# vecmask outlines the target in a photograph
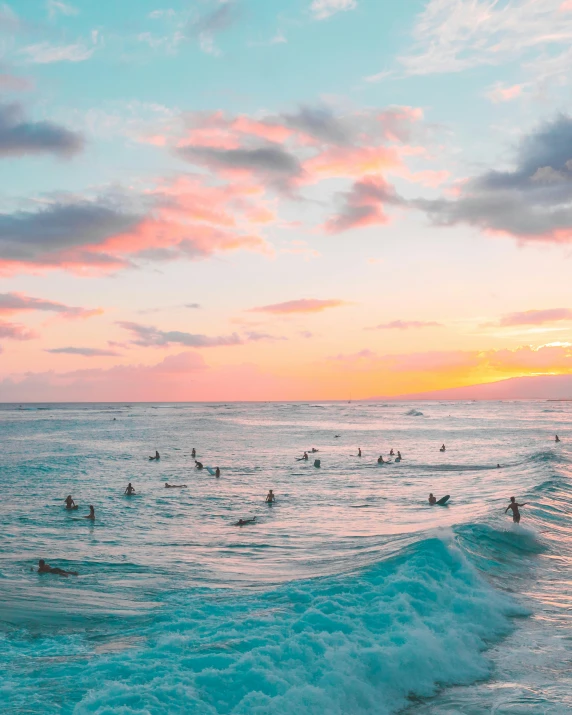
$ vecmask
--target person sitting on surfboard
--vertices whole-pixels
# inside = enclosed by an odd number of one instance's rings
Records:
[[[560,439],[557,434],[555,437],[555,442],[560,442]]]
[[[88,515],[83,518],[88,519],[94,521],[95,519],[95,515],[94,508],[91,504],[89,508],[90,510],[90,511],[89,515]]]
[[[154,457],[151,457],[150,455],[149,460],[159,460],[160,458],[159,452],[157,450]]]
[[[136,493],[134,488],[132,486],[131,481],[126,488],[124,492],[124,494],[129,495],[135,494]]]
[[[48,564],[41,558],[39,561],[39,567],[37,570],[38,573],[50,573],[64,576],[73,575],[77,576],[78,574],[77,572],[64,570],[58,567],[52,567]]]
[[[377,463],[380,464],[384,464],[383,456],[381,454],[378,458]]]
[[[203,464],[200,462],[196,460],[195,461],[195,467],[200,470],[203,469]]]
[[[394,456],[394,451],[392,447],[389,454],[390,456]]]
[[[518,504],[515,500],[515,496],[510,496],[510,502],[508,506],[505,510],[505,515],[510,508],[513,514],[513,523],[519,523],[521,515],[518,508],[526,505],[527,503]]]
[[[402,458],[402,456],[399,450],[397,452],[397,457],[400,461]]]
[[[430,493],[428,501],[432,505],[436,504],[437,500],[434,496],[433,493]]]
[[[440,449],[441,452],[445,452],[446,450],[445,444],[443,444]]]
[[[187,486],[186,484],[178,485],[171,485],[166,482],[165,484],[165,488],[187,488]]]
[[[275,496],[272,489],[270,489],[265,501],[267,502],[265,503],[273,503],[275,500]]]
[[[307,452],[304,452],[303,455],[302,459],[306,461],[309,459]]]
[[[71,495],[68,495],[65,500],[64,499],[66,505],[66,509],[76,509],[77,507]]]

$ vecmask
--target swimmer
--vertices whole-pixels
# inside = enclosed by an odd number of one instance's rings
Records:
[[[430,493],[428,501],[432,505],[436,504],[437,500],[434,496],[433,493]]]
[[[311,451],[311,453],[315,453],[319,451],[318,449],[312,448]]]
[[[271,503],[275,502],[275,496],[272,489],[270,489],[265,501],[267,502],[265,503]]]
[[[37,570],[38,573],[50,573],[66,577],[69,575],[73,575],[77,576],[78,574],[77,572],[64,570],[58,567],[52,567],[48,564],[41,558],[39,561],[39,567]]]
[[[377,463],[380,464],[384,464],[383,456],[381,454],[378,458]]]
[[[191,454],[192,458],[195,458],[196,456],[196,452],[195,448],[193,448]]]
[[[559,437],[557,436],[559,435],[555,435],[555,442],[559,442],[561,441]]]
[[[338,434],[333,437],[335,438],[340,438],[340,435]]]
[[[397,458],[401,460],[402,458],[402,456],[399,450],[397,452]]]
[[[220,478],[220,468],[217,466],[215,470],[215,476],[216,478]]]
[[[196,460],[195,461],[195,467],[200,470],[204,469],[203,468],[203,464],[200,462]]]
[[[88,519],[94,521],[95,519],[95,515],[94,508],[91,504],[90,507],[90,511],[89,515],[88,515],[83,518]]]
[[[78,508],[70,494],[68,495],[64,501],[65,501],[66,507],[64,508],[71,510],[71,509],[75,509]]]
[[[166,482],[165,484],[165,488],[187,488],[187,486],[186,484],[178,485],[171,485]]]
[[[126,488],[124,492],[125,495],[131,495],[136,493],[134,488],[132,486],[131,481]]]
[[[362,455],[361,448],[358,448],[358,455],[356,456],[361,457],[362,457]]]
[[[247,524],[254,523],[256,517],[253,517],[255,518],[245,520],[241,519],[239,519],[239,521],[233,524],[236,526],[242,526]]]
[[[304,452],[303,455],[302,459],[305,461],[307,461],[309,458],[307,452]]]
[[[446,450],[445,444],[443,444],[440,449],[440,452],[445,452]]]
[[[521,516],[518,507],[524,507],[527,503],[518,504],[515,500],[515,496],[510,497],[510,502],[504,513],[506,514],[509,509],[511,509],[513,514],[513,523],[519,523]]]
[[[160,455],[158,451],[157,450],[154,457],[150,456],[149,459],[149,460],[153,461],[154,460],[160,460]]]
[[[390,456],[394,456],[394,452],[393,448],[392,448],[389,453]]]
[[[497,463],[497,468],[501,468],[501,465]]]

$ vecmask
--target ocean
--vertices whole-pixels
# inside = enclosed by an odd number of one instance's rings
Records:
[[[496,713],[572,713],[571,609],[572,605],[572,402],[403,403],[117,404],[0,405],[2,464],[0,472],[0,712],[5,713],[190,714],[323,715]],[[39,558],[80,575],[66,578],[35,572]],[[519,526],[503,512],[512,496],[525,505]],[[194,468],[191,449],[205,466],[221,468],[221,479]],[[400,449],[403,461],[379,466],[376,457]],[[451,496],[448,507],[429,506],[428,493]],[[67,512],[63,500],[69,493],[80,506]],[[320,450],[306,462],[295,460],[312,448]],[[263,501],[271,488],[277,497],[272,507]],[[189,485],[184,489],[165,489],[165,482]],[[95,506],[95,523],[82,518]],[[233,525],[240,518],[256,521],[241,527]],[[122,495],[129,481],[137,495]],[[147,460],[158,449],[161,460]]]

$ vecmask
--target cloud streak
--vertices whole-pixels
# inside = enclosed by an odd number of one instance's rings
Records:
[[[0,339],[27,340],[36,338],[39,336],[33,331],[28,329],[21,325],[4,321],[0,321]]]
[[[300,299],[251,308],[248,312],[267,313],[282,315],[301,313],[315,313],[322,312],[327,309],[349,305],[346,301],[335,299],[319,300],[321,299]]]
[[[110,350],[96,348],[82,347],[78,347],[68,346],[70,347],[65,347],[45,349],[45,352],[56,354],[64,354],[81,356],[86,357],[97,357],[120,356],[117,352]]]
[[[243,342],[239,336],[235,333],[225,336],[216,336],[212,337],[201,334],[193,334],[181,331],[163,331],[153,326],[149,326],[131,322],[122,321],[117,324],[132,334],[132,343],[139,346],[146,347],[167,347],[171,345],[182,345],[188,347],[200,348],[239,345]]]
[[[103,309],[88,309],[80,307],[70,306],[56,302],[33,297],[18,293],[0,293],[0,315],[8,315],[20,312],[37,311],[45,311],[58,313],[67,318],[85,318],[102,314]]]
[[[387,323],[383,323],[368,329],[371,330],[402,330],[417,329],[429,327],[443,327],[443,325],[435,321],[413,321],[395,320]]]

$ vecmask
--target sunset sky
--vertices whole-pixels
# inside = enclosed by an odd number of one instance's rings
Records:
[[[124,0],[120,2],[13,0],[0,8],[0,401],[353,399],[427,391],[530,375],[572,373],[572,0],[189,0]]]

